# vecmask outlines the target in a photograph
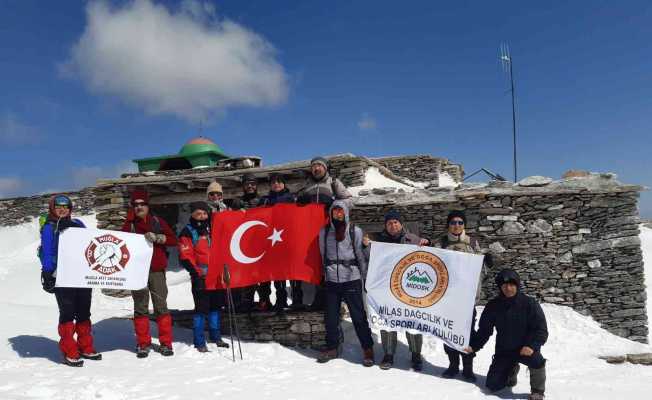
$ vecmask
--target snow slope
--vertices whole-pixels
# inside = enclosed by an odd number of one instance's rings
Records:
[[[0,230],[0,314],[4,318],[0,330],[0,399],[200,399],[214,397],[233,399],[396,399],[474,399],[499,397],[485,394],[480,386],[456,380],[443,380],[439,376],[447,364],[441,343],[427,338],[424,344],[425,368],[422,374],[408,370],[408,349],[401,334],[396,369],[385,371],[361,367],[359,349],[350,323],[344,322],[346,341],[343,358],[323,365],[314,362],[314,351],[288,348],[276,344],[244,343],[244,361],[232,362],[230,351],[214,349],[208,354],[197,353],[190,345],[190,330],[175,329],[175,357],[166,358],[154,353],[148,359],[137,360],[133,352],[134,343],[131,322],[127,318],[132,312],[131,299],[113,299],[95,292],[92,311],[97,348],[103,352],[104,360],[97,362],[86,361],[84,368],[70,368],[59,363],[56,328],[58,315],[54,297],[41,290],[39,266],[35,256],[38,240],[37,222]],[[652,391],[652,368],[628,364],[610,365],[595,357],[602,355],[652,351],[651,347],[617,337],[603,330],[591,319],[564,307],[544,305],[551,337],[542,350],[548,359],[548,398],[555,399],[645,399]],[[190,308],[192,303],[186,273],[172,272],[168,274],[170,288],[169,302],[171,308]],[[515,390],[499,393],[501,398],[522,398],[529,392],[528,373],[522,368]],[[492,340],[476,359],[476,370],[482,383],[491,359]],[[652,230],[642,231],[647,261],[652,247]],[[89,226],[94,226],[94,217],[83,218]],[[381,350],[377,345],[377,360]]]

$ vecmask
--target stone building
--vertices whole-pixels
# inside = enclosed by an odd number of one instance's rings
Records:
[[[632,340],[646,342],[648,333],[643,263],[639,236],[638,196],[643,187],[619,183],[614,175],[578,173],[556,181],[542,177],[529,177],[517,183],[494,181],[487,184],[463,184],[463,167],[446,159],[425,155],[372,158],[348,154],[329,157],[333,173],[356,194],[352,220],[369,232],[382,231],[384,214],[392,208],[401,211],[409,228],[422,236],[433,238],[445,233],[446,214],[453,209],[465,209],[468,217],[467,230],[496,261],[494,270],[486,272],[482,291],[488,297],[496,292],[492,278],[498,268],[514,267],[522,276],[528,293],[544,302],[568,306],[597,320],[607,330]],[[245,171],[259,179],[259,192],[267,192],[267,176],[272,172],[284,174],[291,190],[299,189],[309,167],[308,160],[263,167],[259,159],[247,162],[247,157],[217,162],[214,166],[179,170],[150,171],[99,181],[96,187],[87,189],[76,195],[96,213],[99,228],[119,230],[126,215],[129,191],[145,187],[151,194],[150,206],[173,226],[184,220],[183,213],[189,202],[204,199],[206,186],[215,180],[223,184],[225,198],[239,196],[240,178]],[[287,344],[318,345],[324,338],[319,316],[307,315],[303,319],[281,320],[277,316],[258,317],[252,326],[244,327],[245,339],[274,340]],[[44,205],[45,197],[0,200],[0,208],[7,216],[0,221],[3,225],[20,223],[29,215],[35,216]],[[372,175],[383,179],[370,182]]]

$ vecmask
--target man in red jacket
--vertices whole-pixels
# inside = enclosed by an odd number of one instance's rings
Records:
[[[137,358],[143,358],[147,357],[151,348],[151,338],[149,330],[149,303],[150,293],[158,326],[160,347],[160,353],[165,356],[173,356],[172,343],[172,320],[167,307],[167,288],[165,272],[168,262],[165,246],[177,246],[176,236],[169,226],[163,219],[150,214],[148,205],[149,197],[148,192],[137,190],[131,194],[131,208],[121,231],[144,234],[146,240],[153,244],[153,254],[150,265],[147,286],[143,289],[131,291],[134,302],[134,324],[137,341]]]

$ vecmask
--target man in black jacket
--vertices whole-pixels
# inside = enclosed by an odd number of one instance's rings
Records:
[[[486,343],[496,327],[497,333],[495,351],[492,363],[487,374],[486,385],[491,391],[497,391],[507,386],[515,386],[520,363],[528,366],[530,371],[530,379],[531,393],[528,399],[539,400],[544,398],[545,384],[545,360],[540,351],[548,337],[547,326],[545,316],[541,307],[535,299],[522,293],[520,289],[520,278],[516,271],[509,269],[504,269],[496,276],[495,280],[501,294],[489,302],[482,313],[477,334],[465,350],[471,353],[479,351]]]

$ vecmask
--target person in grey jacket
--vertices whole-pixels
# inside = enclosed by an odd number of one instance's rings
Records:
[[[367,263],[363,250],[363,231],[358,227],[351,224],[349,218],[349,208],[346,202],[341,200],[336,200],[329,209],[330,223],[320,231],[319,244],[323,261],[326,301],[325,323],[326,329],[326,347],[319,357],[317,362],[324,363],[338,356],[339,339],[340,309],[342,301],[346,303],[357,335],[362,347],[364,356],[363,365],[370,366],[374,365],[373,341],[362,297],[363,281],[366,277]]]
[[[375,237],[376,241],[380,242],[402,244],[411,244],[421,246],[430,246],[430,239],[421,238],[414,234],[409,232],[403,227],[401,215],[398,211],[392,210],[385,215],[385,229]],[[381,330],[381,341],[385,354],[379,366],[382,369],[390,369],[393,365],[395,352],[397,344],[397,332],[393,331]],[[422,366],[423,360],[421,354],[423,339],[422,334],[412,334],[406,331],[406,336],[409,348],[412,354],[412,368],[416,371],[422,370]],[[366,246],[365,250],[368,259],[370,248]],[[368,245],[366,240],[364,245]]]
[[[297,193],[297,203],[302,204],[316,203],[325,204],[327,208],[330,207],[333,201],[339,199],[345,200],[350,209],[352,206],[352,195],[340,180],[330,175],[328,161],[322,157],[316,157],[311,160],[310,169],[310,173],[304,184]]]

